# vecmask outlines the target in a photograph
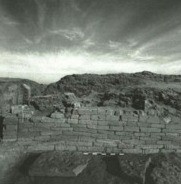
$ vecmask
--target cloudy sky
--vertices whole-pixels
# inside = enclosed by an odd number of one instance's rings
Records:
[[[0,77],[11,77],[26,78],[43,83],[48,83],[56,81],[65,75],[77,73],[105,73],[136,72],[146,70],[158,73],[173,74],[181,74],[181,0],[0,0]]]

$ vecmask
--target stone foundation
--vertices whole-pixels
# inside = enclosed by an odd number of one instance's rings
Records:
[[[51,150],[89,152],[114,153],[136,153],[146,154],[162,152],[181,152],[181,118],[176,116],[170,115],[167,117],[162,117],[154,113],[146,113],[142,111],[134,111],[122,109],[102,108],[80,108],[76,109],[72,109],[65,114],[55,113],[50,116],[52,117],[36,116],[32,116],[30,119],[24,120],[13,115],[7,116],[5,120],[6,130],[2,133],[4,133],[3,141],[7,142],[12,141],[16,141],[25,145],[28,150],[38,150],[42,151]]]

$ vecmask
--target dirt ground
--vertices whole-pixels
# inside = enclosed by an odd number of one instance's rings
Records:
[[[23,159],[7,172],[6,176],[6,180],[3,184],[163,184],[173,184],[181,183],[181,155],[175,154],[176,153],[166,154],[142,155],[131,155],[117,156],[119,155],[111,156],[101,156],[103,155],[91,156],[93,155],[86,156],[82,154],[66,152],[48,152],[46,153],[36,153],[25,155]],[[86,165],[77,176],[72,174],[73,169],[79,165],[87,163]]]

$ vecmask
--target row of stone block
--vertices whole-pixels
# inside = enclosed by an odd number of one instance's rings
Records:
[[[71,151],[88,152],[88,153],[92,152],[103,153],[120,153],[141,154],[145,154],[162,153],[175,152],[179,153],[181,152],[181,148],[166,148],[159,146],[152,145],[150,146],[144,147],[130,148],[126,148],[108,147],[102,147],[94,145],[93,146],[91,142],[87,142],[87,143],[82,142],[78,144],[75,142],[68,142],[60,141],[59,143],[53,142],[39,143],[33,144],[28,146],[27,150],[30,151],[43,151],[48,150],[67,151]]]

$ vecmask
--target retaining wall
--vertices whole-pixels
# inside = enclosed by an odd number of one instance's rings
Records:
[[[28,149],[37,150],[64,150],[86,152],[122,153],[141,153],[145,154],[163,152],[181,152],[181,121],[180,117],[171,115],[166,117],[161,117],[155,113],[149,115],[142,111],[132,111],[122,109],[100,108],[80,108],[78,109],[72,109],[65,114],[55,113],[50,117],[36,116],[31,117],[31,119],[27,120],[19,119],[15,116],[11,115],[5,119],[6,129],[4,132],[4,136],[3,140],[7,142],[10,141],[17,141],[26,145]]]

